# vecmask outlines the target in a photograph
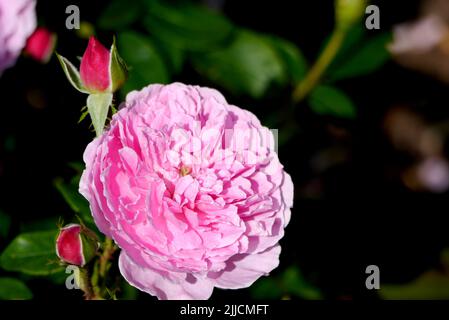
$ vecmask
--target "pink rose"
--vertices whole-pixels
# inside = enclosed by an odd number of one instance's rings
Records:
[[[229,104],[220,93],[212,89],[175,83],[168,85],[151,85],[140,91],[131,92],[118,113],[114,115],[109,128],[103,134],[88,145],[84,155],[86,166],[80,184],[80,191],[89,201],[94,218],[99,229],[114,240],[122,249],[119,261],[120,272],[130,284],[161,299],[206,299],[210,297],[214,287],[234,289],[248,287],[262,275],[266,275],[278,266],[281,248],[278,244],[290,219],[290,209],[293,203],[293,184],[290,177],[283,169],[274,150],[273,135],[252,113]]]
[[[6,68],[13,66],[21,51],[24,47],[28,38],[36,27],[36,19],[35,10],[36,0],[0,0],[0,76]]]
[[[51,56],[53,52],[55,46],[56,40],[56,35],[45,28],[39,26],[28,39],[25,48],[25,52],[29,55],[34,59],[42,63],[47,63]]]

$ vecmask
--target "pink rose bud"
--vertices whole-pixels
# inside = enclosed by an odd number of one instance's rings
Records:
[[[32,57],[34,59],[42,63],[46,63],[50,58],[55,46],[56,38],[55,34],[51,32],[45,28],[39,26],[34,32],[28,39],[25,48],[25,53]]]
[[[78,224],[69,224],[61,229],[56,241],[56,255],[64,262],[79,266],[83,266],[89,262],[94,257],[99,246],[97,237],[94,232],[87,228]]]
[[[111,81],[109,66],[110,64],[110,53],[95,37],[91,37],[87,48],[82,58],[80,68],[80,76],[83,84],[86,89],[92,92],[104,92],[109,88]]]
[[[87,48],[81,60],[80,70],[78,71],[74,65],[69,62],[66,58],[58,54],[56,54],[70,83],[80,92],[90,94],[109,93],[113,93],[123,85],[127,78],[127,68],[125,63],[119,55],[114,41],[110,50],[104,47],[95,37],[91,37]]]

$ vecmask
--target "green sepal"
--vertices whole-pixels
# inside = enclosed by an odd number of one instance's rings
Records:
[[[62,56],[57,53],[55,53],[58,59],[67,78],[74,88],[80,92],[85,93],[89,93],[83,85],[81,80],[79,71],[77,69],[69,60]]]
[[[128,69],[124,61],[118,53],[116,46],[116,41],[114,37],[110,52],[110,65],[111,87],[111,92],[114,92],[124,85],[128,77]]]
[[[79,236],[81,241],[82,247],[82,253],[84,260],[84,264],[86,264],[92,260],[92,259],[96,254],[99,248],[99,243],[98,238],[94,232],[87,228],[83,226],[80,228],[82,228]]]

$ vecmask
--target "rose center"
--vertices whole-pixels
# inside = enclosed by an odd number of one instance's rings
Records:
[[[191,168],[188,167],[183,165],[180,169],[179,172],[181,176],[185,176],[191,173]]]

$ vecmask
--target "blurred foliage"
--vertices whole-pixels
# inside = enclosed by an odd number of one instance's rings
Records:
[[[440,273],[435,271],[428,271],[423,274],[413,282],[401,285],[382,285],[379,294],[383,299],[402,300],[422,300],[426,299],[431,300],[449,299],[449,275]]]
[[[356,114],[356,108],[350,97],[340,90],[334,87],[322,85],[315,88],[312,92],[309,98],[309,103],[313,111],[321,115],[328,115],[335,116],[343,118],[354,118]]]
[[[122,57],[130,68],[129,73],[129,78],[125,84],[122,92],[127,92],[145,87],[149,83],[168,83],[170,78],[169,72],[158,50],[153,43],[148,37],[133,31],[129,31],[127,32],[122,32],[118,34],[118,47]]]
[[[309,65],[298,47],[294,44],[278,37],[259,33],[243,29],[229,21],[225,16],[200,5],[184,1],[138,0],[130,4],[125,0],[114,0],[106,8],[99,19],[98,26],[103,29],[118,32],[118,46],[122,56],[131,69],[130,78],[121,92],[121,97],[125,97],[127,92],[140,88],[149,83],[169,83],[187,61],[202,76],[236,96],[245,95],[259,99],[265,97],[270,88],[277,87],[294,86],[305,77]],[[389,31],[368,39],[361,22],[350,30],[337,57],[326,74],[325,82],[332,83],[336,81],[368,74],[377,70],[390,58],[385,46],[391,37]],[[334,88],[323,87],[318,89],[309,101],[312,110],[318,114],[347,118],[352,118],[356,116],[355,106],[345,94]],[[317,94],[325,92],[325,97],[316,100]],[[147,33],[140,33],[143,28]]]
[[[105,9],[102,14],[97,21],[98,27],[105,29],[116,30],[116,31],[121,30],[131,24],[139,18],[141,11],[141,1],[135,1],[113,0]]]
[[[55,250],[55,242],[58,230],[53,230],[51,231],[39,231],[20,234],[10,243],[0,256],[0,267],[8,271],[20,272],[31,275],[49,275],[61,271],[62,267],[59,265]]]
[[[146,14],[143,19],[144,27],[155,37],[168,44],[183,50],[203,52],[221,48],[231,37],[234,30],[234,27],[230,21],[222,15],[214,12],[204,7],[185,2],[180,2],[175,6],[159,0],[149,0],[144,1]]]
[[[291,266],[284,271],[277,277],[270,276],[270,277],[259,279],[251,288],[251,292],[254,299],[287,299],[292,297],[296,298],[316,300],[323,298],[322,294],[318,288],[310,284],[303,276],[297,266]]]
[[[97,230],[90,209],[88,201],[78,191],[79,187],[79,183],[81,176],[82,170],[84,169],[82,164],[78,163],[70,163],[69,166],[77,172],[70,180],[69,182],[65,182],[63,178],[56,178],[53,182],[55,187],[75,214],[76,214],[79,221],[94,230]]]
[[[445,300],[449,299],[449,249],[445,249],[441,252],[440,263],[440,268],[437,270],[430,270],[423,273],[416,279],[408,283],[402,284],[382,284],[379,293],[380,297],[384,299],[390,299],[394,300],[397,299],[420,300]]]
[[[333,82],[353,77],[361,76],[369,74],[377,70],[385,64],[390,59],[390,55],[387,49],[387,45],[392,39],[390,32],[386,32],[364,41],[356,41],[351,48],[345,55],[341,55],[341,59],[346,59],[343,61],[341,60],[334,64],[334,68],[329,70],[329,81]],[[354,50],[354,46],[358,46],[356,50]]]
[[[272,83],[285,83],[287,79],[287,75],[282,61],[273,46],[263,37],[252,32],[240,30],[231,45],[222,49],[198,56],[194,61],[195,68],[206,77],[237,95],[242,94],[248,94],[256,98],[262,97]]]
[[[0,212],[0,238],[6,238],[9,232],[9,228],[11,223],[11,218],[7,215],[1,211]]]
[[[33,295],[29,288],[26,285],[26,284],[19,280],[14,278],[4,277],[0,277],[0,299],[11,300],[25,300],[32,299]]]
[[[61,217],[55,216],[51,217],[47,217],[33,220],[21,221],[19,228],[20,232],[42,231],[48,231],[57,229],[61,220]]]

